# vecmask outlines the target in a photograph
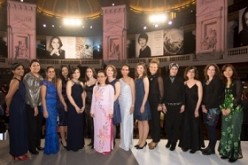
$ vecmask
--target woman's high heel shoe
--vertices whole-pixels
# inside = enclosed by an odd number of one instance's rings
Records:
[[[149,145],[149,149],[154,150],[152,149],[156,148],[158,143],[152,142],[150,143],[149,143],[148,147]]]
[[[16,157],[13,156],[13,160],[18,160],[22,161],[30,159],[29,158],[27,154],[24,155]]]
[[[147,144],[147,142],[144,142],[146,143],[142,146],[143,147],[139,146],[135,149],[143,149]]]

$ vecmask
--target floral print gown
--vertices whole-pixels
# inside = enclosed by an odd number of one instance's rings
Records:
[[[91,107],[91,111],[94,115],[93,119],[94,121],[94,148],[96,151],[100,153],[109,152],[113,149],[112,128],[112,119],[108,115],[113,114],[114,96],[114,90],[112,86],[110,85],[106,85],[102,86],[96,85],[93,90],[92,103]]]
[[[229,158],[238,159],[239,152],[240,148],[240,140],[241,128],[243,120],[243,112],[241,104],[240,104],[235,105],[234,101],[235,99],[233,92],[231,88],[226,88],[225,91],[225,98],[224,103],[219,108],[224,109],[229,108],[231,111],[229,115],[225,116],[222,115],[222,121],[221,136],[219,150],[221,156],[224,156]]]

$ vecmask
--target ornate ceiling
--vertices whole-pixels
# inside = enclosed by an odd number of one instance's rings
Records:
[[[190,5],[194,5],[196,0],[130,0],[129,2],[129,6],[132,10],[140,12],[161,12],[173,10],[179,10],[182,8],[190,6]]]
[[[67,17],[69,16],[79,18],[94,18],[100,16],[101,12],[101,6],[110,6],[114,3],[116,5],[121,5],[125,4],[128,8],[134,11],[144,13],[157,12],[161,12],[180,9],[190,6],[195,5],[196,0],[23,0],[23,2],[32,3],[37,5],[37,11],[43,14],[50,16],[59,17],[59,18],[63,17]],[[8,0],[0,0],[0,5],[3,5]],[[13,0],[16,1],[21,1],[19,0]]]
[[[67,17],[84,18],[93,18],[99,16],[101,12],[101,7],[100,0],[37,0],[37,8],[38,12],[40,12],[50,16],[61,17]]]

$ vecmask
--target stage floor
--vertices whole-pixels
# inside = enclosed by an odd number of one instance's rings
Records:
[[[36,156],[30,155],[30,160],[24,161],[14,161],[8,153],[9,149],[8,141],[4,140],[0,141],[0,165],[10,165],[14,164],[23,165],[75,165],[79,164],[82,165],[139,165],[163,165],[167,164],[172,165],[220,165],[230,165],[229,161],[220,159],[217,150],[215,155],[206,156],[201,154],[200,150],[194,154],[188,152],[184,152],[178,147],[173,152],[165,148],[166,140],[162,140],[157,147],[153,150],[151,150],[147,147],[141,150],[133,148],[128,152],[123,150],[118,147],[119,141],[118,139],[115,149],[108,156],[104,156],[96,152],[87,146],[90,140],[86,139],[86,147],[78,152],[67,151],[61,146],[59,153],[55,155],[46,155],[41,152]],[[248,159],[248,141],[241,141],[242,149],[244,158],[239,160],[232,164],[239,165],[247,165]],[[134,144],[137,144],[137,139],[134,139]],[[146,142],[150,142],[149,138]],[[206,144],[208,143],[206,140]]]

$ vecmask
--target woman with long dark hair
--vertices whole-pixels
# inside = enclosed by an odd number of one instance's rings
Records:
[[[10,87],[5,99],[7,108],[6,111],[9,116],[9,137],[10,153],[13,157],[14,160],[27,160],[28,158],[27,154],[28,148],[27,126],[26,110],[25,99],[25,87],[23,81],[22,83],[22,78],[24,75],[24,67],[22,64],[18,63],[14,63],[11,68],[13,75],[13,77],[10,83],[9,87]]]
[[[225,64],[222,68],[222,76],[225,86],[225,94],[224,101],[220,106],[221,111],[222,115],[221,138],[220,140],[219,151],[220,154],[222,159],[229,159],[229,162],[234,162],[239,158],[240,150],[240,138],[241,130],[243,119],[243,109],[242,105],[241,100],[243,89],[243,88],[242,84],[234,67],[232,64]]]
[[[202,151],[203,154],[206,155],[214,154],[215,152],[215,147],[217,139],[216,131],[216,127],[218,122],[220,113],[220,109],[219,107],[222,101],[224,93],[224,86],[220,78],[220,72],[219,67],[215,64],[209,64],[205,67],[204,72],[204,74],[205,80],[203,84],[203,94],[202,109],[204,122],[206,126],[208,132],[208,136],[209,142],[208,146],[204,149]]]
[[[45,142],[45,146],[44,153],[49,155],[50,154],[56,154],[59,150],[59,143],[57,131],[57,115],[58,117],[57,104],[58,99],[57,97],[56,78],[55,68],[52,66],[48,66],[46,70],[46,79],[42,81],[41,82],[41,97],[42,101],[43,115],[45,119],[46,117],[46,129]]]
[[[69,69],[67,66],[63,65],[61,67],[60,74],[60,78],[57,79],[57,89],[59,100],[60,101],[58,105],[59,117],[59,130],[61,139],[61,143],[65,148],[67,145],[67,141],[66,143],[67,137],[67,121],[68,115],[67,110],[68,112],[68,107],[69,101],[66,94],[66,84],[69,79]]]

